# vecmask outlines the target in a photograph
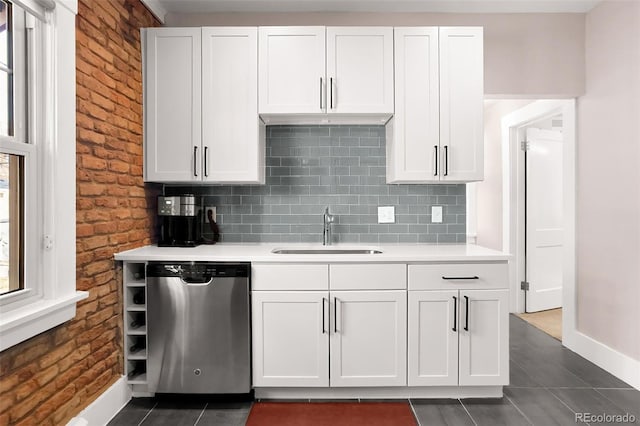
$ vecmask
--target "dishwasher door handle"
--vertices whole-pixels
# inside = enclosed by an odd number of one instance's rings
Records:
[[[181,276],[180,278],[181,282],[186,285],[188,286],[192,286],[196,287],[201,286],[207,286],[213,283],[214,282],[214,278],[212,277],[206,282],[191,282],[184,280]]]

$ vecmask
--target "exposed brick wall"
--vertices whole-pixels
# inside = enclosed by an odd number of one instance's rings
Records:
[[[154,203],[159,187],[142,184],[142,91],[140,41],[139,28],[159,25],[139,0],[80,0],[76,23],[77,75],[77,289],[89,291],[90,297],[79,304],[75,319],[0,353],[0,425],[63,425],[87,406],[123,374],[121,273],[112,258],[115,252],[148,244],[153,236]]]

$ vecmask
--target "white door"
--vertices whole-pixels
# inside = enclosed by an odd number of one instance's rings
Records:
[[[508,304],[508,290],[460,290],[459,308],[460,312],[459,337],[459,385],[506,385],[509,381],[509,374],[508,319],[509,315]]]
[[[257,27],[202,28],[202,117],[202,134],[203,180],[218,183],[264,183],[263,163],[264,146],[260,139],[259,122],[257,108],[258,50]]]
[[[446,291],[408,291],[408,386],[458,386],[458,331],[460,327],[458,304],[458,290]]]
[[[145,181],[170,182],[200,181],[202,176],[201,146],[201,28],[155,28],[143,30],[145,75],[144,88],[145,124],[144,130],[145,140],[144,170]]]
[[[481,27],[441,27],[439,31],[440,61],[440,138],[441,181],[474,181],[483,179],[483,52],[483,31]]]
[[[395,61],[395,112],[393,120],[393,137],[387,139],[387,183],[411,183],[435,181],[439,180],[437,165],[439,138],[439,108],[438,27],[402,27],[394,29]]]
[[[259,114],[278,113],[318,113],[326,111],[323,96],[326,88],[325,73],[325,27],[304,26],[306,27],[259,27]]]
[[[393,27],[327,27],[326,31],[327,41],[327,77],[328,81],[327,96],[328,113],[393,113]]]
[[[529,290],[526,294],[526,312],[533,312],[561,307],[562,301],[563,201],[562,186],[563,176],[563,153],[562,132],[529,128],[526,137],[528,147],[525,153],[526,165],[526,280],[529,284]]]
[[[332,307],[330,374],[331,386],[340,387],[363,386],[406,386],[406,350],[407,300],[406,291],[337,291],[329,293]]]
[[[329,387],[329,306],[326,292],[267,292],[253,291],[252,296],[252,333],[253,355],[253,385],[257,387]]]

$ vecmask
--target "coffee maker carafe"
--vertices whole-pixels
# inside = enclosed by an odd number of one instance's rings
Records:
[[[163,247],[194,247],[198,245],[202,242],[202,233],[200,215],[200,207],[197,205],[195,196],[190,194],[175,196],[158,196],[158,212],[161,222],[161,234],[158,246]]]

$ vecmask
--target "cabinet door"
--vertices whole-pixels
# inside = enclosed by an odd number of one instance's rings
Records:
[[[460,294],[459,369],[459,385],[507,385],[509,380],[508,315],[508,290],[461,290]]]
[[[483,180],[483,32],[481,27],[441,27],[439,32],[440,60],[440,143],[442,168],[441,179],[445,181],[470,181]]]
[[[360,386],[406,386],[406,291],[338,291],[329,293],[332,306],[331,345],[331,386],[341,387]]]
[[[393,113],[393,27],[327,27],[327,72],[328,86],[327,91],[329,113]]]
[[[447,291],[408,291],[408,386],[458,386],[458,333],[459,327],[458,302],[458,291],[454,290]]]
[[[317,113],[324,112],[324,104],[323,95],[325,88],[325,27],[259,27],[259,110],[260,114],[271,113]]]
[[[439,176],[437,164],[439,145],[439,91],[438,50],[438,27],[419,27],[417,28],[396,28],[394,33],[395,53],[395,112],[392,125],[393,136],[387,140],[387,183],[411,183],[439,181]]]
[[[264,183],[264,143],[260,137],[259,120],[257,110],[257,61],[258,51],[257,28],[246,27],[236,28],[202,28],[202,114],[204,118],[202,122],[203,181],[220,183]]]
[[[185,182],[201,179],[201,97],[201,28],[154,28],[144,30],[144,71],[145,141],[145,181],[172,182]]]
[[[252,296],[253,385],[257,387],[325,387],[329,385],[329,325],[327,292],[259,292],[253,291]]]

